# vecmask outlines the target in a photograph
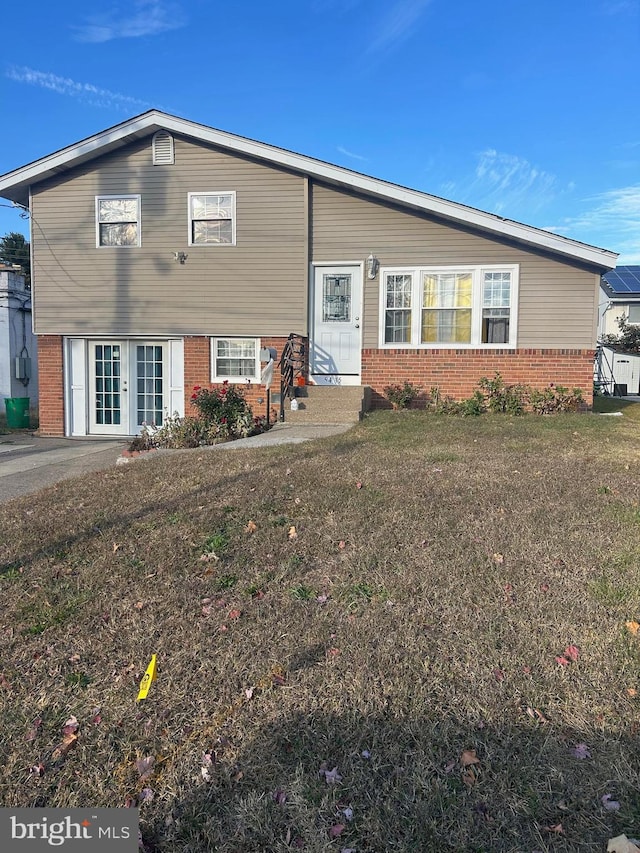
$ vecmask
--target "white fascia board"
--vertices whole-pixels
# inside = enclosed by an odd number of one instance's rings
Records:
[[[376,197],[499,235],[606,269],[615,267],[618,254],[451,201],[374,178],[300,154],[202,125],[155,110],[152,110],[139,116],[5,175],[0,178],[0,194],[17,186],[26,187],[80,161],[86,160],[141,132],[164,129],[188,136],[299,172]]]

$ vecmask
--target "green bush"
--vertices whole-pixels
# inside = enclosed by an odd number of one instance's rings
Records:
[[[420,388],[405,380],[403,385],[396,384],[387,386],[383,389],[383,393],[396,409],[407,409],[418,397],[420,392]]]
[[[483,376],[478,384],[484,396],[489,411],[493,413],[503,413],[517,415],[524,413],[528,400],[529,389],[522,384],[505,385],[500,373],[495,373],[493,380]]]
[[[538,414],[551,414],[565,412],[576,412],[585,404],[580,388],[574,388],[570,391],[564,386],[552,384],[542,390],[534,389],[529,389],[529,400],[532,411]]]
[[[190,400],[200,413],[201,419],[209,430],[213,424],[217,427],[216,436],[217,440],[230,440],[249,436],[263,431],[265,427],[264,419],[260,417],[254,417],[251,409],[245,398],[244,391],[235,385],[230,385],[228,381],[224,381],[220,386],[213,389],[208,389],[198,386],[194,387]]]

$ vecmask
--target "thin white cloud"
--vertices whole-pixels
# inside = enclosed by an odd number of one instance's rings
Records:
[[[610,190],[585,200],[585,209],[580,215],[562,220],[559,225],[546,228],[553,231],[621,253],[618,263],[625,264],[640,263],[640,184]]]
[[[457,194],[460,201],[488,211],[514,219],[527,217],[547,204],[559,193],[557,177],[533,165],[523,157],[498,151],[494,149],[488,149],[478,154],[478,160],[473,177],[462,184],[443,184],[443,192],[450,196]]]
[[[82,83],[47,72],[38,71],[28,67],[20,66],[12,66],[5,72],[5,76],[13,81],[39,87],[61,95],[75,98],[92,106],[108,109],[120,109],[125,110],[150,108],[152,105],[142,100],[95,86],[89,83]]]
[[[342,154],[348,157],[356,160],[365,162],[368,161],[368,158],[350,151],[341,146],[337,146],[337,150]]]
[[[383,17],[376,22],[375,31],[371,37],[367,51],[369,53],[379,53],[395,47],[413,34],[422,15],[430,4],[432,0],[396,0],[391,6]]]
[[[621,15],[636,14],[640,9],[640,2],[637,0],[608,0],[600,6],[604,14],[614,16]]]
[[[186,15],[177,3],[164,0],[134,0],[131,6],[114,8],[100,15],[88,17],[83,25],[73,27],[76,40],[91,43],[101,43],[122,38],[136,38],[156,35],[160,33],[180,28],[186,24]]]

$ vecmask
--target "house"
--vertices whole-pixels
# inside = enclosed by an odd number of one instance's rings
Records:
[[[41,432],[53,435],[135,435],[143,421],[161,422],[164,412],[189,413],[192,388],[230,381],[247,383],[249,401],[261,407],[265,392],[259,381],[266,348],[276,349],[279,358],[291,334],[303,356],[298,369],[313,384],[320,415],[327,408],[319,394],[368,388],[372,407],[385,405],[384,386],[405,380],[460,398],[471,394],[481,376],[500,372],[507,382],[578,385],[591,398],[599,284],[602,274],[615,266],[615,253],[295,153],[151,110],[0,177],[0,195],[31,210],[34,280],[34,328],[39,340]]]
[[[640,325],[640,266],[618,266],[602,276],[600,288],[599,309],[598,340],[599,344],[596,356],[594,381],[603,393],[618,396],[636,395],[640,393],[640,354],[627,352],[621,347],[606,344],[606,336],[617,336],[620,331],[619,323],[622,319],[629,325]]]
[[[25,279],[20,266],[0,263],[0,406],[4,413],[6,399],[28,397],[32,406],[36,405],[38,401],[37,364],[37,349],[36,338],[32,331],[31,308],[31,292],[25,287]]]

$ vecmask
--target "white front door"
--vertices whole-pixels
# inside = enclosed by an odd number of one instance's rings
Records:
[[[310,348],[310,373],[317,384],[360,384],[361,350],[362,267],[358,265],[316,266],[314,276],[313,315]]]
[[[138,434],[143,423],[162,426],[166,409],[169,405],[169,380],[167,342],[147,341],[106,341],[89,341],[89,434],[128,435]]]

